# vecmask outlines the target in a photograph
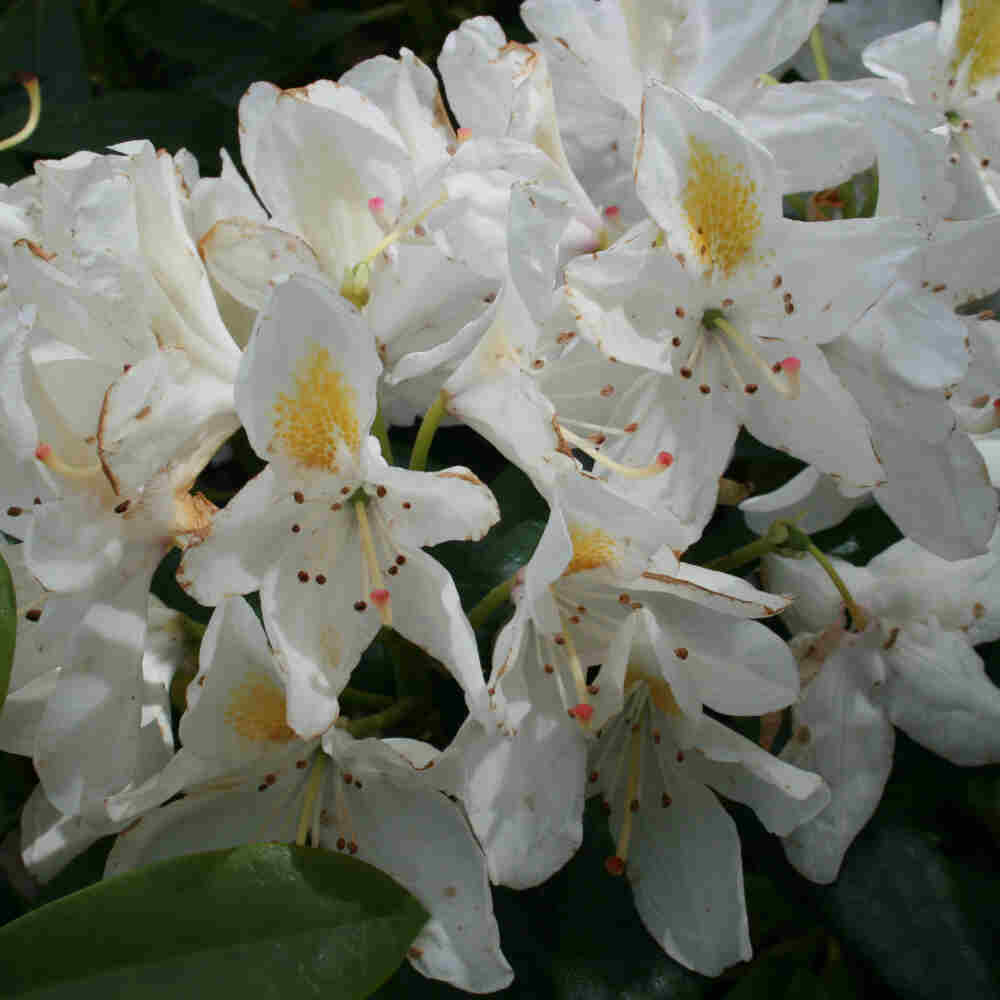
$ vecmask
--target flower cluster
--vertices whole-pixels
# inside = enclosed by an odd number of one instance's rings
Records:
[[[629,879],[641,920],[669,956],[709,976],[751,956],[739,839],[720,797],[749,805],[806,877],[829,882],[877,804],[891,769],[895,726],[959,765],[1000,761],[1000,697],[972,646],[1000,637],[996,487],[1000,484],[1000,326],[977,303],[1000,288],[994,255],[1000,224],[1000,16],[986,3],[946,0],[942,17],[871,43],[862,56],[873,78],[780,84],[769,74],[805,43],[825,6],[822,0],[769,0],[756,4],[526,0],[521,12],[535,42],[511,43],[492,18],[469,19],[447,37],[438,62],[455,126],[431,70],[406,49],[293,91],[254,83],[239,105],[240,154],[251,188],[224,152],[220,177],[202,177],[193,158],[140,141],[37,163],[33,175],[0,192],[0,520],[19,605],[12,685],[0,715],[0,749],[32,757],[40,782],[21,818],[24,863],[45,880],[97,838],[118,832],[107,875],[176,855],[263,840],[289,840],[355,855],[395,877],[431,914],[408,955],[420,972],[477,993],[510,983],[488,886],[532,887],[554,874],[580,846],[585,798],[599,797],[615,841],[606,876]],[[425,471],[432,434],[442,418],[470,426],[531,480],[550,512],[531,560],[469,616],[449,572],[424,547],[483,538],[501,519],[492,491],[464,465]],[[733,484],[723,479],[741,429],[808,466],[777,491],[744,501],[747,523],[763,538],[712,567],[684,560]],[[861,569],[825,556],[808,537],[868,502],[878,502],[906,538]],[[421,680],[436,669],[461,686],[468,716],[447,747],[393,734],[399,723],[434,711]],[[240,431],[261,468],[220,508],[200,491],[199,476]],[[180,588],[213,613],[206,629],[152,597],[153,572],[178,547]],[[351,676],[376,637],[396,655],[396,698],[350,688]],[[777,757],[719,717],[773,717],[791,706],[792,735]],[[509,599],[515,605],[483,669],[475,629]],[[388,430],[423,417],[407,468],[394,463]],[[726,572],[765,554],[761,585]]]

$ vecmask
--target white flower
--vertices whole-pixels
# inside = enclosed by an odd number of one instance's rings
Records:
[[[107,862],[106,875],[113,875],[165,858],[266,840],[304,842],[309,832],[314,846],[348,852],[388,873],[420,900],[431,916],[407,955],[421,973],[473,992],[490,992],[508,985],[513,975],[501,952],[483,855],[460,809],[439,791],[432,768],[438,751],[417,741],[355,740],[343,731],[331,730],[322,740],[301,741],[291,729],[286,707],[283,670],[268,647],[264,632],[245,600],[228,599],[214,613],[202,645],[200,671],[189,689],[190,707],[181,722],[182,749],[161,776],[112,803],[117,817],[140,816],[117,840]],[[186,797],[158,809],[147,811],[182,789]]]
[[[1000,692],[987,678],[982,661],[971,646],[1000,637],[995,532],[988,554],[970,560],[946,561],[907,540],[894,544],[861,569],[833,557],[832,563],[871,620],[863,634],[845,633],[839,623],[840,599],[826,575],[811,561],[766,557],[767,584],[802,595],[784,614],[793,626],[810,632],[795,639],[805,668],[816,676],[806,687],[802,702],[793,709],[793,738],[783,755],[794,763],[817,770],[829,782],[834,797],[830,808],[790,837],[787,850],[795,866],[816,881],[832,881],[851,842],[873,813],[891,768],[894,724],[932,751],[963,767],[1000,761]]]
[[[179,577],[201,603],[217,604],[227,595],[260,589],[264,619],[287,672],[290,725],[306,739],[324,732],[337,716],[337,696],[362,653],[383,625],[391,626],[446,664],[463,686],[472,704],[483,688],[474,637],[449,574],[420,548],[451,538],[480,538],[500,516],[492,495],[467,468],[456,467],[429,475],[387,466],[370,431],[375,414],[375,388],[380,366],[368,328],[356,308],[321,281],[298,275],[279,286],[254,330],[236,386],[236,405],[255,452],[271,461],[215,518],[205,541],[185,553]]]

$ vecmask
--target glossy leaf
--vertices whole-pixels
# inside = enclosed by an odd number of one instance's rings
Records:
[[[420,904],[386,875],[353,858],[325,851],[282,844],[259,844],[167,860],[108,880],[33,911],[0,930],[0,996],[81,1000],[125,996],[139,1000],[174,997],[181,987],[187,1000],[244,994],[267,1000],[290,997],[364,998],[396,968],[427,916]]]

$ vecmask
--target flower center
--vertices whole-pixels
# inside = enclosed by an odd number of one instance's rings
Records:
[[[975,86],[983,80],[996,75],[1000,68],[1000,8],[994,0],[962,0],[960,21],[956,41],[956,56],[952,64],[953,72],[965,59],[970,59],[968,80],[970,86]]]
[[[234,692],[224,716],[225,721],[241,736],[252,741],[285,744],[297,738],[295,732],[287,725],[285,692],[269,677],[260,673],[249,675]]]
[[[328,350],[314,345],[306,356],[299,363],[293,376],[294,389],[291,394],[280,393],[274,405],[275,419],[274,437],[290,457],[305,467],[338,472],[338,447],[341,443],[354,453],[360,446],[360,428],[356,414],[357,396],[340,371],[332,366]]]
[[[684,190],[682,204],[692,245],[710,275],[716,268],[728,276],[749,256],[761,226],[761,214],[755,200],[756,182],[746,177],[743,164],[733,164],[724,153],[713,154],[707,144],[689,135],[688,179]]]
[[[634,686],[640,683],[644,683],[648,690],[650,699],[659,710],[668,716],[678,717],[682,715],[682,711],[675,698],[670,684],[661,677],[649,674],[640,668],[630,663],[627,668],[625,680],[625,688],[626,694],[630,692]]]

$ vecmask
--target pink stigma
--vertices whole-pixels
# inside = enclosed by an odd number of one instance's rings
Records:
[[[380,214],[384,209],[384,198],[377,196],[369,199],[368,202],[368,209],[374,214]]]
[[[797,374],[801,367],[802,363],[800,359],[793,356],[788,356],[780,362],[781,368],[791,374]]]
[[[625,867],[625,861],[616,855],[605,858],[604,866],[609,875],[616,876],[620,876],[624,873]]]
[[[580,703],[570,710],[570,714],[574,716],[583,722],[588,722],[593,716],[594,710],[591,705],[584,703]]]
[[[376,606],[382,607],[384,605],[390,600],[390,592],[386,589],[376,589],[370,592],[370,598]]]
[[[620,213],[619,207],[615,205],[612,205],[605,208],[604,215],[609,218],[613,218],[617,217]]]
[[[995,409],[1000,410],[1000,397],[999,397],[993,401],[993,405]]]
[[[466,141],[472,137],[472,134],[470,129],[466,127],[460,127],[457,131],[457,137],[460,143]]]
[[[40,461],[44,462],[48,460],[52,453],[52,446],[46,443],[40,443],[35,450],[35,457]]]
[[[670,452],[662,451],[656,456],[656,463],[664,468],[668,468],[673,464],[674,458]]]

